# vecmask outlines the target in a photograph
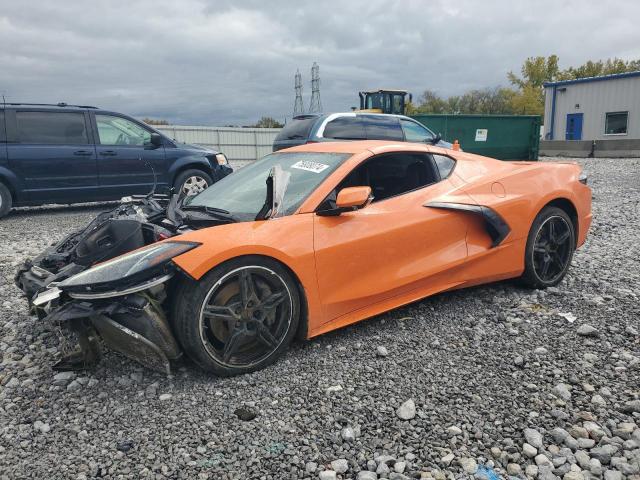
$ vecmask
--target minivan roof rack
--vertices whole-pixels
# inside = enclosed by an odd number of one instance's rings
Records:
[[[97,109],[98,107],[86,105],[70,105],[64,102],[60,102],[56,104],[36,103],[21,103],[23,102],[13,103],[8,102],[1,105],[20,106],[42,106],[63,107],[86,108],[93,109]]]

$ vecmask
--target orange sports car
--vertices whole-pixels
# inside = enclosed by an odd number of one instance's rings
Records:
[[[310,338],[444,291],[512,278],[538,289],[559,283],[568,270],[575,249],[584,243],[591,221],[591,190],[580,167],[573,163],[506,162],[422,144],[368,141],[310,144],[273,153],[227,177],[197,195],[184,198],[158,194],[126,199],[114,210],[99,215],[88,227],[73,233],[19,269],[16,279],[36,312],[51,321],[66,325],[78,334],[80,349],[62,359],[57,368],[82,368],[99,358],[98,337],[111,347],[149,366],[167,369],[183,352],[202,368],[219,375],[232,375],[262,368],[279,358],[296,336]]]

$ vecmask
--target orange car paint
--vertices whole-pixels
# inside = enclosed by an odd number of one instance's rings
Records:
[[[175,258],[175,263],[197,280],[217,265],[227,260],[244,255],[262,255],[275,258],[287,266],[299,281],[307,301],[309,338],[341,327],[440,292],[520,276],[524,269],[524,253],[529,229],[536,215],[549,202],[560,199],[570,202],[577,212],[577,246],[584,243],[591,221],[591,190],[579,182],[580,167],[575,164],[532,162],[505,162],[458,151],[447,150],[422,144],[364,141],[309,144],[278,152],[332,152],[352,154],[303,203],[295,214],[265,221],[237,223],[208,228],[182,235],[179,239],[201,242],[202,246]],[[362,209],[332,217],[315,215],[316,208],[352,169],[372,156],[395,151],[431,152],[452,157],[457,161],[451,176],[441,182],[369,205]],[[434,201],[485,205],[500,213],[512,230],[501,244],[493,249],[482,220],[474,214],[426,207],[425,203]]]
[[[336,200],[336,206],[339,208],[360,207],[364,205],[367,201],[371,199],[371,187],[365,186],[367,187],[353,187],[343,188],[338,194]]]

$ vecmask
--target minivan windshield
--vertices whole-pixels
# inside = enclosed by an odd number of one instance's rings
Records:
[[[269,155],[254,163],[239,170],[217,182],[202,192],[184,200],[183,207],[206,207],[226,211],[241,221],[254,221],[265,202],[267,194],[267,179],[273,167],[279,165],[282,170],[290,174],[280,209],[280,216],[293,214],[302,203],[350,154],[345,154],[318,152],[277,152]]]

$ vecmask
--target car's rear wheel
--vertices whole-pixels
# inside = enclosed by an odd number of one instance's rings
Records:
[[[11,193],[5,184],[0,181],[0,219],[8,214],[12,207],[12,198]]]
[[[187,196],[195,195],[203,191],[214,183],[210,175],[201,170],[191,169],[183,172],[178,175],[174,183],[174,186],[177,193]]]
[[[522,282],[526,285],[535,288],[544,288],[556,285],[564,278],[570,265],[575,248],[575,229],[573,223],[567,213],[556,207],[546,207],[538,215],[534,221],[528,236],[525,254],[525,270],[521,278]]]
[[[300,301],[296,284],[287,270],[276,261],[259,256],[247,256],[224,263],[207,274],[195,285],[185,282],[176,294],[173,322],[177,337],[189,357],[205,370],[223,376],[230,376],[260,369],[272,363],[285,351],[295,335],[299,321]]]

